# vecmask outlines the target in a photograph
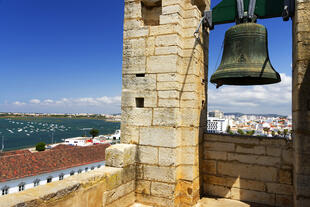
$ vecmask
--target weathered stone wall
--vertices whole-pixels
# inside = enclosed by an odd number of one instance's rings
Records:
[[[107,149],[107,153],[106,157],[107,161],[107,166],[85,173],[72,176],[61,181],[54,182],[26,190],[22,192],[5,195],[0,197],[0,207],[26,206],[30,207],[92,207],[105,206],[110,207],[115,206],[124,207],[132,205],[135,201],[135,168],[136,146],[132,145],[115,145]]]
[[[207,48],[208,33],[196,40],[193,34],[202,16],[201,10],[209,7],[209,0],[125,0],[124,41],[123,61],[122,118],[121,128],[122,132],[121,143],[138,144],[136,188],[136,198],[138,202],[158,206],[192,206],[199,198],[200,183],[199,170],[199,140],[202,140],[202,132],[205,125],[204,119],[206,102],[205,93],[205,76],[206,66],[205,61],[208,57],[206,49],[204,53],[203,47]]]
[[[206,134],[204,138],[203,174],[203,181],[204,193],[208,196],[215,196],[237,200],[253,202],[273,206],[289,207],[293,205],[293,157],[292,142],[284,139],[279,139],[239,136],[219,135],[213,134]]]
[[[296,8],[293,29],[293,105],[293,137],[295,153],[294,170],[294,189],[295,194],[294,198],[296,207],[306,206],[310,206],[310,131],[310,0],[296,0]]]

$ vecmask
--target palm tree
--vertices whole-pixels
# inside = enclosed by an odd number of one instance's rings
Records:
[[[99,135],[99,130],[98,129],[94,129],[94,128],[90,130],[89,133],[91,136],[92,134],[92,138],[93,138]]]

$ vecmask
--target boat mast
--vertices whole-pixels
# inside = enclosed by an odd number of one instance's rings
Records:
[[[4,148],[4,136],[2,134],[2,145],[1,152],[3,152]]]

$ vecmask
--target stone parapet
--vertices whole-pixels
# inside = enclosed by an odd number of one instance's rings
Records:
[[[208,196],[215,196],[237,200],[257,203],[265,205],[286,207],[293,206],[293,149],[292,141],[281,138],[271,138],[255,137],[209,134],[205,134],[204,138],[203,151],[202,171],[203,177],[203,187],[204,193]]]

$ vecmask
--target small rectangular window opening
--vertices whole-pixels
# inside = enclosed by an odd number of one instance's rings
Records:
[[[139,74],[136,74],[136,77],[145,77],[145,74],[143,73]]]
[[[144,108],[144,98],[136,98],[136,107],[139,108]]]
[[[146,2],[141,1],[142,16],[144,23],[145,26],[154,26],[159,25],[160,16],[162,13],[162,0],[152,1],[144,1]]]

